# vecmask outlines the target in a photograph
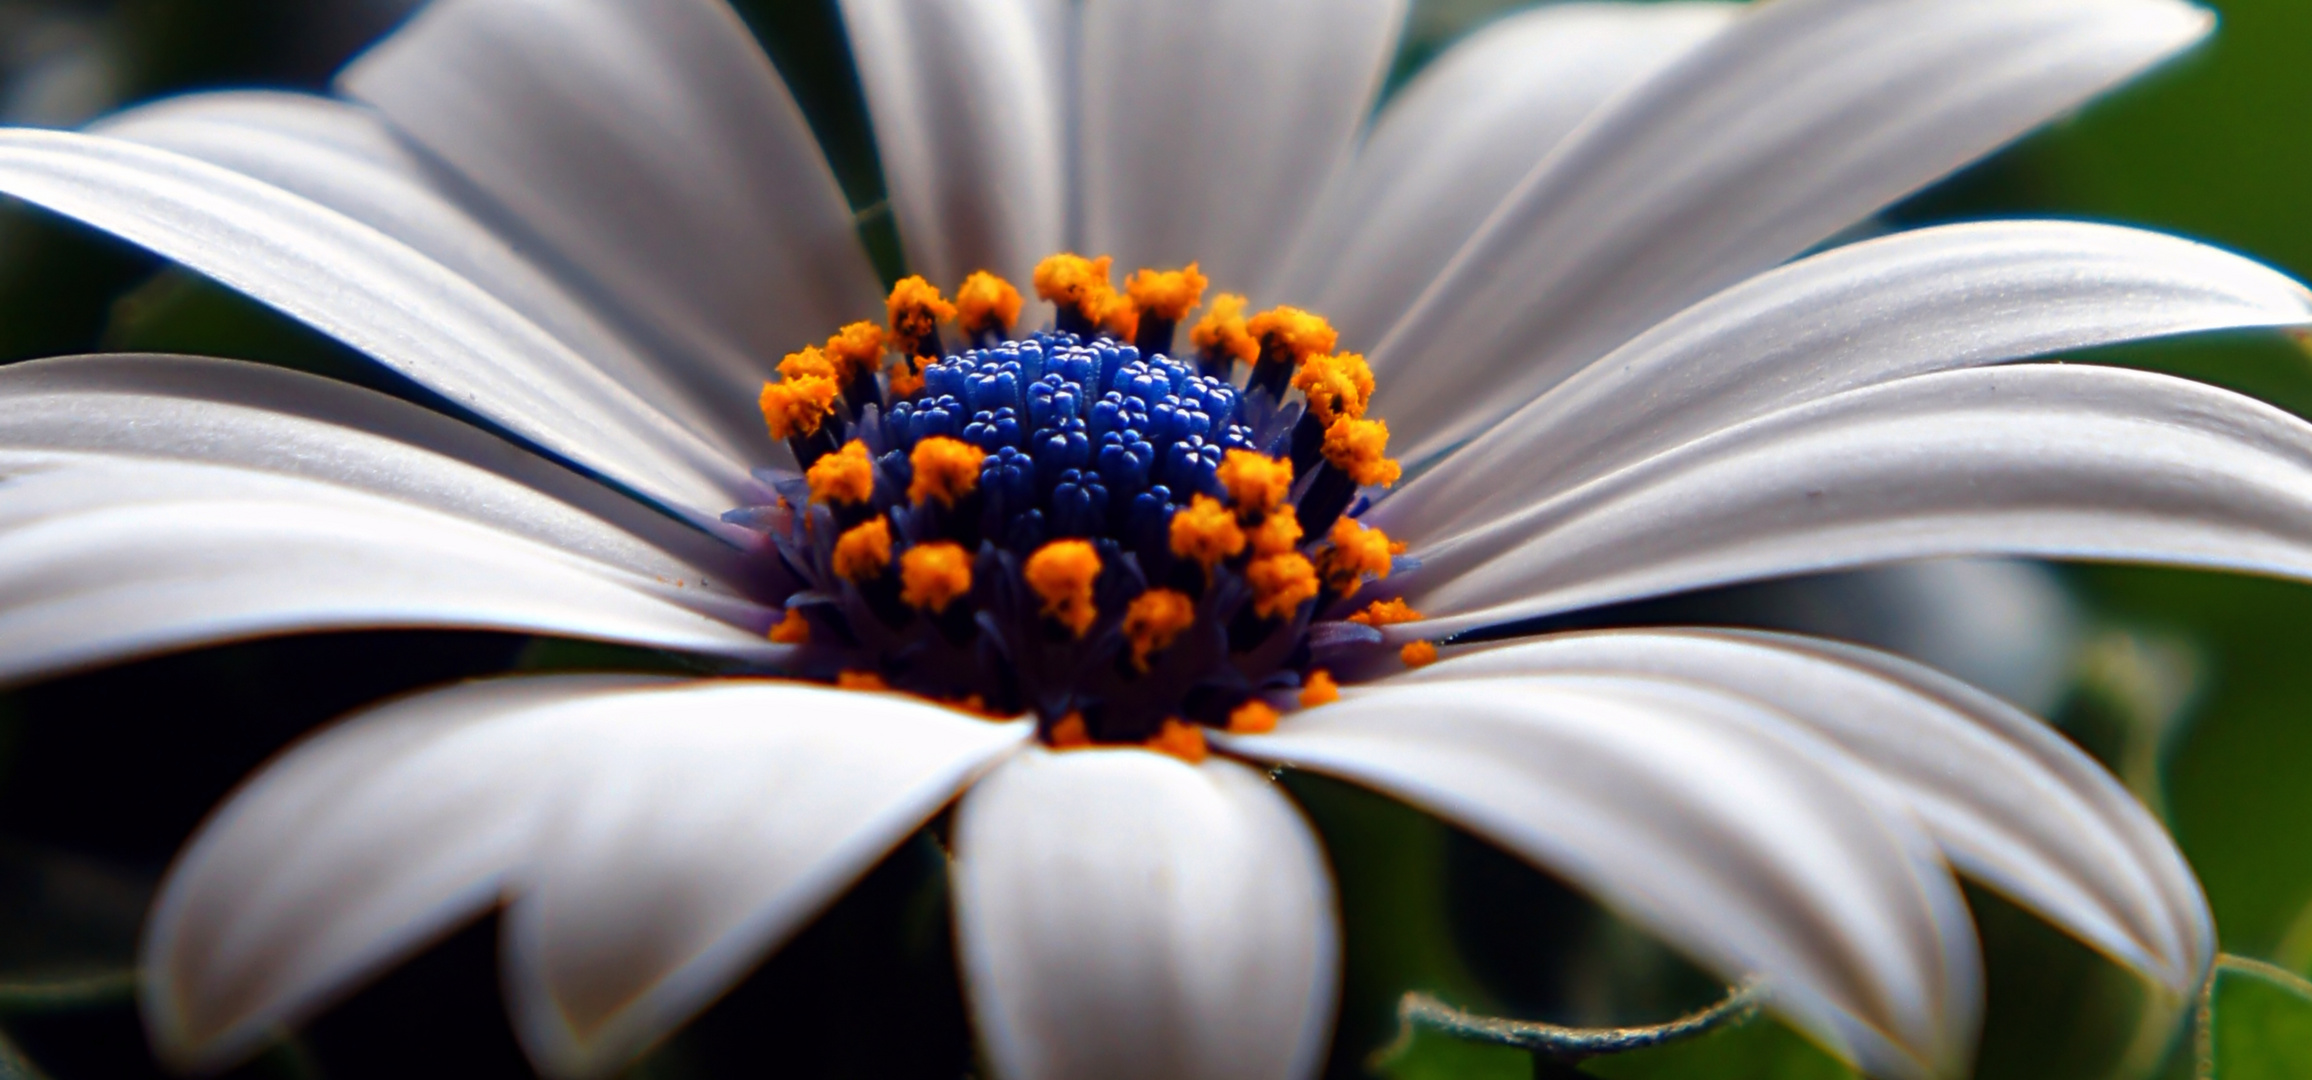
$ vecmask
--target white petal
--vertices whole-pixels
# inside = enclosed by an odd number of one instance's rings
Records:
[[[1416,553],[1424,565],[1404,582],[1415,606],[1441,618],[1389,628],[1392,638],[1429,637],[1530,616],[1738,581],[1916,558],[1962,555],[2002,555],[2168,563],[2312,579],[2312,425],[2249,398],[2175,378],[2099,367],[2028,365],[1924,375],[1837,396],[1731,428]]]
[[[2153,979],[2180,1000],[2196,989],[2214,953],[2212,917],[2192,872],[2162,826],[2107,771],[2042,722],[1951,678],[1891,656],[1817,639],[1720,631],[1674,631],[1569,635],[1455,658],[1388,681],[1407,684],[1554,673],[1594,672],[1687,680],[1762,702],[1864,760],[1899,791],[1956,865]]]
[[[1645,679],[1563,675],[1548,678],[1440,680],[1351,691],[1337,704],[1297,714],[1271,736],[1223,739],[1228,750],[1342,776],[1449,819],[1588,889],[1730,979],[1763,975],[1776,1008],[1829,1046],[1880,1076],[1955,1076],[1968,1065],[1981,998],[1975,938],[1962,900],[1929,841],[1880,782],[1849,756],[1751,703],[1700,688]]]
[[[1070,14],[1055,0],[843,0],[843,16],[870,110],[881,165],[912,271],[951,291],[972,271],[988,270],[1024,286],[1038,260],[1061,249],[1066,210],[1064,54],[1052,47]]]
[[[1416,544],[1461,530],[1674,446],[1780,408],[1909,375],[1995,363],[2122,341],[2208,330],[2312,323],[2312,293],[2283,274],[2217,249],[2151,232],[2080,223],[2002,222],[1924,229],[1836,249],[1757,277],[1687,309],[1546,393],[1380,503],[1369,520]]]
[[[220,92],[171,98],[109,118],[91,131],[176,152],[224,167],[295,193],[376,228],[478,286],[553,336],[666,417],[661,420],[700,433],[726,454],[761,461],[769,444],[752,390],[643,356],[584,302],[468,211],[432,168],[371,109],[315,96],[272,92]],[[579,379],[561,390],[584,395],[593,384]]]
[[[1404,16],[1405,0],[1089,0],[1083,8],[1081,157],[1086,255],[1114,254],[1121,269],[1180,266],[1195,260],[1223,289],[1260,293],[1331,171],[1345,161],[1394,50]]]
[[[1726,24],[1739,9],[1735,4],[1683,2],[1644,4],[1575,2],[1549,5],[1503,17],[1450,49],[1391,99],[1353,161],[1329,185],[1287,262],[1280,297],[1323,313],[1355,349],[1375,344],[1529,170],[1605,101],[1652,76]]]
[[[1239,764],[1215,758],[1197,766],[1141,750],[1031,751],[997,769],[962,800],[955,822],[955,899],[959,947],[979,1035],[996,1071],[1009,1080],[1053,1080],[1093,1076],[1123,1080],[1299,1080],[1316,1075],[1326,1050],[1338,993],[1338,930],[1329,871],[1310,827],[1271,780]]]
[[[522,1041],[546,1073],[600,1077],[616,1071],[717,997],[803,926],[881,857],[946,804],[972,777],[1023,742],[1027,724],[996,724],[899,696],[836,691],[794,684],[725,682],[566,709],[555,736],[584,746],[583,770],[564,777],[563,797],[537,855],[515,885],[520,894],[507,917],[507,980]]]
[[[351,218],[269,185],[193,159],[117,140],[71,133],[13,129],[0,132],[0,191],[94,225],[221,281],[317,328],[547,449],[650,496],[702,523],[713,522],[751,484],[742,465],[679,428],[520,314],[422,254]]]
[[[798,107],[747,29],[722,0],[441,0],[346,70],[339,82],[471,182],[617,303],[653,337],[650,346],[678,349],[750,400],[779,357],[851,320],[879,316],[881,295],[840,191]]]
[[[559,635],[770,661],[786,652],[761,638],[770,614],[755,605],[711,594],[689,597],[658,583],[492,527],[344,487],[251,470],[114,455],[0,449],[6,497],[0,500],[0,682],[188,646],[296,631],[390,627],[488,629]]]
[[[1581,366],[1691,303],[1814,246],[1881,208],[2199,39],[2213,24],[2208,12],[2176,0],[1780,0],[1758,5],[1656,79],[1601,113],[1529,175],[1373,352],[1382,383],[1375,410],[1388,417],[1409,457],[1422,459],[1470,436]]]
[[[553,713],[572,704],[665,684],[633,676],[508,679],[422,695],[356,717],[303,742],[251,779],[215,813],[180,855],[148,920],[140,959],[142,1008],[157,1051],[179,1068],[225,1068],[262,1048],[278,1028],[308,1017],[359,982],[497,903],[510,873],[529,857],[561,773],[556,757],[576,749],[554,735]]]

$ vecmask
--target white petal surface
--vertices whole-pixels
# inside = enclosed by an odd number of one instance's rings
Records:
[[[664,416],[507,305],[415,250],[358,221],[271,185],[187,157],[114,139],[69,133],[14,129],[0,132],[0,189],[153,250],[312,325],[554,453],[621,482],[702,523],[711,523],[752,485],[742,464],[664,420]]]
[[[1445,52],[1391,99],[1353,160],[1328,186],[1287,262],[1279,297],[1324,313],[1354,349],[1374,345],[1531,168],[1603,103],[1663,69],[1728,22],[1739,8],[1730,3],[1555,3],[1503,17]]]
[[[678,366],[643,356],[578,297],[458,203],[455,191],[374,110],[317,96],[269,92],[221,92],[178,97],[112,116],[91,131],[184,154],[272,184],[376,228],[473,283],[541,328],[666,417],[659,420],[705,435],[718,450],[743,459],[761,461],[770,445],[752,395]],[[564,392],[587,393],[593,384],[572,379]]]
[[[1437,618],[1389,628],[1392,639],[1436,636],[1524,617],[1732,582],[1907,559],[1959,555],[2003,555],[2168,563],[2312,579],[2312,425],[2249,398],[2172,377],[2087,366],[2027,365],[1917,376],[1786,410],[1701,440],[1416,552],[1424,566],[1404,582],[1415,606]]]
[[[720,995],[946,803],[976,774],[1021,744],[1031,731],[1026,723],[993,723],[901,696],[838,691],[796,684],[724,682],[574,707],[559,715],[554,737],[584,746],[586,758],[569,777],[537,855],[515,886],[521,893],[508,914],[507,980],[524,1044],[546,1072],[562,1076],[610,1075]]]
[[[1383,384],[1374,409],[1388,418],[1405,454],[1418,461],[1461,441],[1663,317],[1814,246],[1881,208],[2199,39],[2213,23],[2207,12],[2179,0],[1780,0],[1755,6],[1672,68],[1597,116],[1529,174],[1373,352]]]
[[[494,200],[650,334],[649,345],[673,349],[723,379],[731,392],[751,401],[779,357],[853,319],[879,316],[881,295],[841,194],[800,111],[752,35],[722,0],[442,0],[349,67],[339,82]]]
[[[1269,778],[1236,763],[1214,758],[1196,766],[1142,750],[1030,751],[999,768],[964,797],[955,819],[955,901],[960,950],[978,1033],[996,1071],[1009,1080],[1055,1080],[1094,1076],[1119,1080],[1301,1080],[1321,1067],[1337,1002],[1339,941],[1330,874],[1309,825]]]
[[[1924,229],[1840,248],[1762,275],[1689,308],[1544,394],[1377,505],[1368,520],[1415,544],[1465,529],[1664,450],[1781,408],[1909,375],[1997,363],[2072,349],[2199,331],[2312,323],[2312,293],[2282,273],[2212,247],[2141,230],[2065,222],[1999,222]]]
[[[1067,204],[1065,54],[1055,47],[1070,15],[1060,0],[842,0],[844,22],[871,112],[879,158],[912,271],[951,291],[971,272],[987,269],[1024,286],[1038,260],[1061,249]]]
[[[1817,639],[1699,630],[1568,635],[1459,657],[1386,681],[1399,685],[1584,672],[1686,680],[1762,702],[1865,761],[1901,793],[1955,865],[2153,979],[2179,1000],[2192,994],[2214,953],[2212,917],[2191,870],[2158,821],[2105,770],[2046,724],[1960,682],[1899,658]]]
[[[1229,751],[1345,777],[1440,815],[1591,891],[1727,978],[1763,975],[1777,1011],[1877,1076],[1958,1076],[1969,1065],[1981,995],[1975,938],[1963,902],[1930,842],[1886,787],[1851,757],[1752,703],[1698,688],[1645,679],[1563,675],[1548,678],[1441,680],[1351,690],[1340,703],[1296,714],[1272,736],[1224,738]]]
[[[1405,0],[1088,0],[1082,10],[1081,127],[1085,254],[1113,254],[1123,272],[1139,267],[1177,267],[1193,261],[1225,289],[1259,294],[1284,256],[1312,200],[1348,154],[1395,48],[1405,12]]]

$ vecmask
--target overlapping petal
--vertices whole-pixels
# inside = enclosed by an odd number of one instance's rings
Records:
[[[1268,778],[1237,763],[1214,759],[1197,766],[1137,749],[1051,753],[1033,749],[1006,763],[966,795],[955,818],[955,901],[961,953],[980,1038],[996,1071],[1013,1080],[1052,1080],[1089,1076],[1159,1080],[1289,1080],[1314,1074],[1324,1058],[1338,993],[1338,930],[1329,871],[1309,825]]]
[[[1376,405],[1416,461],[1443,452],[1651,325],[1706,296],[1803,252],[1895,200],[2139,72],[2202,37],[2213,23],[2206,11],[2178,0],[1783,0],[1756,6],[1658,77],[1603,111],[1527,176],[1372,352],[1384,382]]]
[[[1958,1076],[1969,1064],[1982,992],[1974,936],[1963,902],[1932,845],[1889,788],[1875,782],[1851,756],[1766,709],[1730,695],[1650,678],[1556,674],[1550,677],[1439,679],[1353,690],[1341,702],[1298,714],[1271,736],[1225,738],[1230,751],[1340,776],[1378,789],[1467,828],[1591,891],[1729,978],[1763,975],[1779,1012],[1877,1076]]]

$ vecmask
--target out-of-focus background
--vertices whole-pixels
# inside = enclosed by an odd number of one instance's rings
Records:
[[[2312,588],[2235,576],[2117,568],[1955,564],[1739,590],[1614,614],[1614,618],[1752,623],[1835,634],[1915,653],[2045,711],[2169,821],[2207,888],[2226,950],[2312,974]],[[237,780],[291,739],[347,709],[408,689],[511,668],[661,665],[655,657],[501,635],[373,633],[316,636],[198,651],[0,693],[0,1077],[151,1077],[127,982],[142,910],[172,851]],[[1710,999],[1719,989],[1643,935],[1487,845],[1350,787],[1289,780],[1328,834],[1348,920],[1349,978],[1332,1076],[1537,1076],[1526,1054],[1425,1035],[1393,1044],[1396,995],[1415,987],[1502,1014],[1589,1024],[1659,1019]],[[2301,0],[2212,0],[2224,23],[2210,46],[1891,211],[1889,227],[2005,215],[2117,220],[2203,238],[2312,277],[2312,4]],[[906,846],[758,975],[636,1070],[636,1076],[960,1076],[975,1071],[950,954],[940,853],[928,836]],[[412,0],[0,0],[0,123],[72,126],[120,107],[189,89],[255,86],[322,90],[336,66],[407,14]],[[393,389],[343,349],[191,274],[44,214],[0,200],[0,362],[109,348],[191,352],[279,362]],[[2192,1046],[2138,1037],[2145,996],[2126,974],[1987,892],[1970,891],[1988,956],[1989,1008],[1981,1077],[2193,1076]],[[293,1078],[528,1076],[495,998],[493,926],[482,924],[359,993],[234,1075]],[[738,0],[814,122],[887,275],[903,266],[831,0]],[[2132,347],[2077,358],[2155,368],[2215,382],[2312,416],[2312,358],[2290,341],[2246,336]],[[1584,1065],[1586,1073],[1617,1077],[1842,1078],[1842,1067],[1763,1019],[1690,1044]],[[2312,1009],[2277,997],[2221,1002],[2245,1052],[2221,1061],[2224,1080],[2296,1075],[2281,1050],[2312,1047]],[[1524,4],[1515,0],[1416,0],[1393,86],[1472,28]]]

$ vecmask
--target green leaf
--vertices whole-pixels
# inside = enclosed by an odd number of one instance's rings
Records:
[[[2202,1007],[2202,1080],[2294,1080],[2312,1074],[2312,983],[2273,965],[2229,956],[2220,959]]]
[[[1790,1029],[1762,1013],[1741,1024],[1731,1025],[1699,1038],[1586,1062],[1580,1067],[1583,1074],[1621,1080],[1860,1080],[1855,1072]]]

